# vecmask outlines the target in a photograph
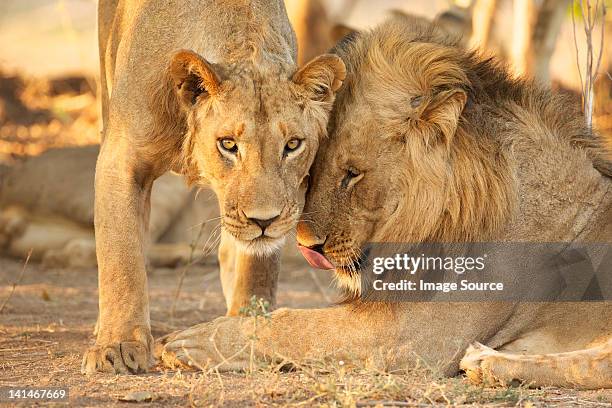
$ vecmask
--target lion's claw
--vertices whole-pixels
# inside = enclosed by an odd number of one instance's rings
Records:
[[[460,362],[460,369],[464,371],[468,379],[475,384],[485,384],[492,385],[498,382],[498,379],[495,377],[491,368],[491,359],[493,359],[500,353],[493,349],[477,342],[472,344],[468,347],[464,356]]]
[[[94,346],[85,353],[82,364],[81,371],[84,374],[92,374],[96,372],[104,372],[125,374],[129,373],[136,374],[146,372],[152,364],[151,357],[146,345],[136,341],[129,341],[103,346]]]
[[[176,331],[165,335],[155,340],[154,344],[153,353],[155,359],[159,361],[163,361],[163,355],[166,344],[172,341],[180,331]]]

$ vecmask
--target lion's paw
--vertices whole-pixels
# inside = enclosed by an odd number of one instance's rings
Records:
[[[209,343],[214,340],[209,339],[213,332],[212,323],[205,323],[190,328],[183,331],[178,331],[163,337],[156,341],[155,350],[156,357],[160,359],[165,366],[172,368],[197,368],[202,369],[212,361],[212,357],[211,353],[215,347],[208,347],[207,338]]]
[[[172,343],[175,339],[177,335],[181,333],[181,331],[176,331],[155,340],[154,347],[154,356],[157,361],[161,361],[166,367],[173,368],[192,367],[194,363],[183,362],[174,355],[173,346],[166,349],[167,343]]]
[[[183,331],[173,333],[159,340],[156,345],[156,353],[166,367],[175,368],[196,368],[202,370],[211,367],[221,370],[241,370],[246,368],[248,364],[247,351],[247,343],[241,333],[239,319],[228,317],[223,317],[210,322],[197,325]]]
[[[472,383],[477,384],[493,385],[499,383],[492,370],[492,363],[500,353],[491,348],[477,342],[472,344],[468,347],[464,356],[460,362],[460,369],[464,371],[467,377]]]
[[[146,372],[153,363],[150,353],[146,345],[137,341],[130,341],[104,345],[96,345],[87,350],[83,358],[81,372],[88,375],[97,372],[104,372],[125,374],[129,373],[136,374]]]

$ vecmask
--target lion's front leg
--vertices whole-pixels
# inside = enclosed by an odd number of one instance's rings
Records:
[[[99,314],[96,344],[84,354],[82,370],[85,374],[100,371],[134,373],[146,371],[151,364],[153,339],[150,331],[149,310],[144,253],[150,203],[151,180],[146,173],[138,175],[138,164],[133,161],[135,155],[122,138],[107,140],[103,145],[97,162],[95,192],[95,223],[96,245],[99,274]]]
[[[308,310],[292,309],[280,309],[272,313],[269,319],[259,317],[256,324],[254,318],[236,317],[223,317],[168,336],[164,341],[161,357],[165,364],[172,367],[181,366],[190,366],[202,369],[214,367],[220,370],[234,370],[247,369],[253,358],[269,361],[299,361],[307,359],[331,358],[384,369],[406,363],[412,354],[400,347],[400,339],[391,327],[384,331],[381,322],[389,320],[378,313],[364,313],[356,311],[350,306],[339,306],[334,308]]]
[[[241,308],[248,305],[250,299],[254,296],[258,299],[262,299],[274,306],[280,263],[280,254],[261,255],[249,254],[239,249],[232,238],[222,233],[219,249],[219,262],[223,292],[226,302],[228,316],[238,316]]]

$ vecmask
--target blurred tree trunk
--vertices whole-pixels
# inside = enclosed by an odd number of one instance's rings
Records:
[[[549,67],[558,37],[570,0],[543,0],[539,6],[532,0],[514,0],[513,19],[513,40],[511,56],[513,66],[518,74],[534,77],[543,83],[549,83],[550,79]]]
[[[486,49],[488,45],[492,22],[493,21],[497,2],[496,0],[475,0],[472,5],[472,33],[470,38],[469,45],[472,48],[479,48]]]
[[[550,61],[555,50],[558,37],[571,0],[545,0],[539,9],[532,37],[533,69],[528,72],[544,83],[550,83]]]
[[[298,44],[298,64],[301,65],[318,55],[327,51],[333,44],[331,36],[332,24],[322,0],[285,0],[285,3],[289,18],[296,33]]]
[[[528,74],[528,71],[532,65],[533,50],[532,45],[532,34],[534,31],[535,21],[537,21],[535,0],[513,0],[513,39],[510,56],[512,65],[516,73],[520,75]]]

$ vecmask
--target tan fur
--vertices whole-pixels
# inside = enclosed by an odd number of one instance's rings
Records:
[[[224,248],[232,247],[220,254],[235,260],[231,264],[221,259],[222,273],[233,278],[221,280],[234,286],[224,288],[229,314],[234,314],[254,293],[273,302],[279,265],[278,252],[286,235],[296,225],[300,212],[303,183],[325,130],[335,93],[345,74],[344,64],[337,56],[320,57],[297,69],[295,38],[282,1],[244,0],[172,0],[168,1],[102,0],[99,4],[99,33],[102,81],[103,141],[97,163],[95,182],[95,221],[96,249],[99,268],[99,328],[95,345],[84,356],[83,371],[143,372],[150,366],[152,341],[150,333],[145,256],[152,182],[170,169],[186,174],[192,183],[208,184],[217,195],[222,219]],[[295,152],[287,153],[284,146],[296,137],[301,143]],[[236,143],[230,152],[222,148],[222,141],[229,138]]]
[[[322,145],[313,166],[304,219],[298,226],[298,240],[304,246],[318,246],[336,267],[336,276],[347,292],[347,302],[334,307],[312,310],[276,310],[269,323],[259,326],[255,348],[258,356],[273,359],[328,356],[388,370],[409,368],[420,360],[448,375],[457,374],[461,362],[469,377],[478,381],[491,378],[507,384],[516,379],[538,385],[557,385],[584,388],[612,387],[611,355],[612,309],[610,302],[580,303],[384,303],[359,300],[360,274],[354,263],[365,243],[432,241],[610,242],[612,238],[612,181],[605,173],[604,152],[572,103],[522,80],[513,80],[495,61],[460,50],[441,33],[423,22],[392,20],[337,47],[348,67],[348,75],[332,116],[330,138]],[[228,370],[246,366],[249,356],[239,350],[252,333],[252,322],[247,319],[223,318],[168,336],[160,356],[169,364],[219,364]],[[480,341],[498,352],[483,353],[469,345]],[[225,364],[219,356],[238,356]]]

